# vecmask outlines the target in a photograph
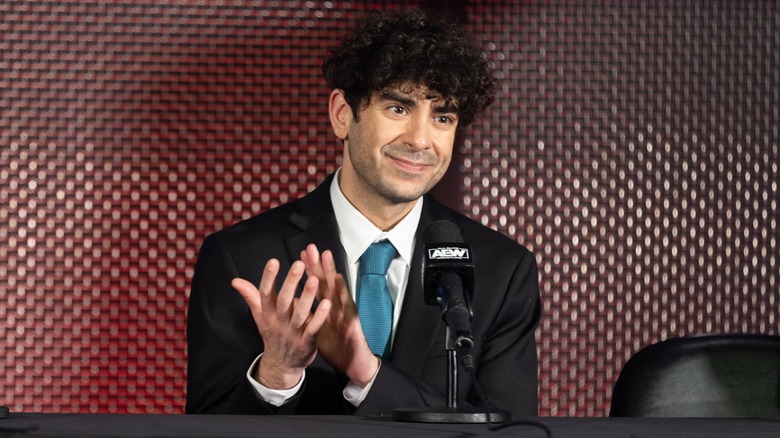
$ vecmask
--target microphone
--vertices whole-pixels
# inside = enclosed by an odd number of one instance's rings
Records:
[[[474,286],[474,270],[471,247],[463,241],[459,228],[451,222],[443,220],[431,223],[423,231],[421,237],[424,251],[422,273],[424,297],[426,304],[436,305],[440,306],[442,318],[447,325],[446,349],[448,354],[447,369],[447,406],[442,408],[420,407],[394,409],[393,418],[400,421],[446,423],[497,423],[509,421],[511,414],[507,411],[490,409],[476,378],[476,362],[471,352],[474,342],[471,327],[471,298]],[[468,406],[458,405],[458,359],[460,364],[471,376],[474,387],[484,406]]]
[[[424,252],[423,267],[422,271],[424,296],[426,304],[440,306],[443,319],[450,329],[456,346],[461,354],[461,363],[468,372],[474,369],[474,361],[469,352],[473,346],[473,336],[471,330],[472,311],[469,303],[474,283],[474,272],[470,246],[464,242],[458,227],[451,222],[444,220],[432,222],[424,231],[422,237]]]

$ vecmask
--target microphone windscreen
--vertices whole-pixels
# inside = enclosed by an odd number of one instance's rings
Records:
[[[465,288],[470,292],[474,284],[474,272],[473,261],[471,257],[471,247],[464,242],[459,227],[450,221],[441,220],[430,223],[423,231],[421,237],[424,252],[421,269],[425,302],[429,304],[436,304],[440,302],[439,288],[440,276],[446,272],[454,272],[462,278]]]
[[[445,220],[440,220],[430,223],[425,229],[422,236],[422,242],[425,244],[430,244],[447,242],[454,243],[462,243],[463,239],[459,229],[456,225],[449,221]]]

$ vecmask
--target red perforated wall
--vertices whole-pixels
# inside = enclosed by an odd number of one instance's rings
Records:
[[[142,2],[3,1],[0,5],[0,340],[0,402],[15,411],[183,413],[186,372],[186,305],[193,265],[202,239],[210,232],[304,194],[338,166],[340,151],[326,120],[327,90],[318,72],[321,59],[363,10],[400,3],[183,1]],[[487,116],[464,131],[449,187],[439,188],[462,211],[533,249],[539,263],[544,315],[539,331],[540,415],[606,416],[612,384],[626,359],[643,346],[673,336],[720,331],[778,333],[780,297],[779,229],[780,15],[776,2],[689,2],[454,2],[483,42],[500,74],[500,95]]]
[[[485,35],[503,79],[503,96],[465,142],[462,168],[464,209],[483,223],[512,235],[533,250],[539,263],[545,314],[537,336],[539,341],[541,413],[545,415],[595,416],[608,414],[612,386],[624,362],[641,347],[670,337],[715,332],[753,332],[777,334],[780,323],[780,169],[780,13],[776,2],[649,1],[643,2],[530,2],[498,8],[495,3],[475,4],[469,13],[477,34]]]

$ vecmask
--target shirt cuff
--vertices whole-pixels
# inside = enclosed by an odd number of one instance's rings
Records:
[[[377,370],[368,384],[362,388],[355,382],[351,380],[348,382],[343,391],[343,396],[345,400],[354,406],[357,407],[365,400],[377,376],[382,363],[380,358]]]
[[[255,395],[261,400],[274,406],[278,407],[284,404],[291,398],[296,395],[301,388],[305,377],[305,369],[298,384],[292,388],[284,390],[269,389],[256,380],[252,376],[253,372],[262,356],[262,352],[253,362],[247,371],[246,376],[253,388]]]

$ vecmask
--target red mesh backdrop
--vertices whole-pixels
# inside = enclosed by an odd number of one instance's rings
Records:
[[[179,2],[99,2],[4,1],[0,6],[0,364],[0,402],[15,411],[183,413],[186,372],[185,322],[189,283],[199,245],[207,233],[306,193],[337,166],[340,153],[326,119],[327,90],[319,75],[320,60],[361,12],[378,6],[361,2]],[[539,331],[540,415],[606,416],[613,383],[625,360],[643,346],[674,336],[711,332],[755,332],[777,334],[780,321],[779,183],[780,69],[780,15],[776,2],[701,2],[468,2],[461,10],[495,62],[501,79],[499,97],[487,116],[464,132],[458,162],[441,192],[460,210],[530,247],[538,258],[545,313]]]

